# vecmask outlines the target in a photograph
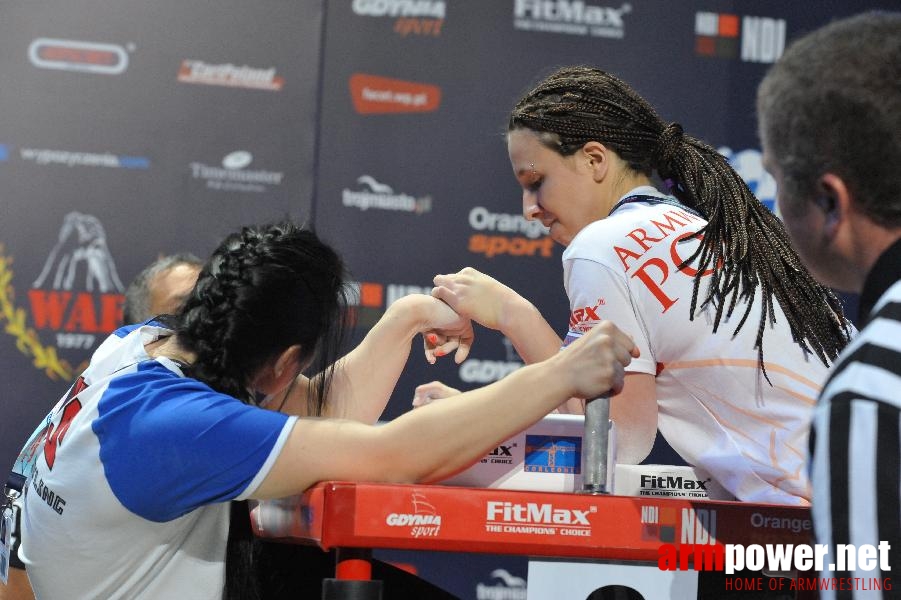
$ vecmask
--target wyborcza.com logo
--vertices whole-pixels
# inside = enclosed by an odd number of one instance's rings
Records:
[[[139,156],[119,155],[106,152],[102,153],[52,149],[20,148],[20,156],[23,160],[44,166],[49,165],[59,165],[69,167],[93,167],[135,169],[145,170],[151,168],[150,158]]]

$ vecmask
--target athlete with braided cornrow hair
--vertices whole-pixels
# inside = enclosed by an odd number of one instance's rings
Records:
[[[649,454],[658,429],[685,461],[710,475],[737,500],[806,505],[810,494],[803,466],[810,413],[829,364],[846,343],[851,330],[834,295],[813,280],[793,251],[779,220],[761,205],[727,161],[710,146],[683,133],[680,125],[663,121],[651,106],[622,80],[596,68],[577,66],[558,69],[525,95],[510,113],[507,141],[513,171],[522,188],[524,218],[541,220],[554,240],[567,247],[563,255],[565,287],[572,307],[568,332],[563,342],[531,304],[505,285],[473,269],[435,277],[433,294],[462,314],[507,336],[527,363],[544,359],[601,323],[612,321],[634,338],[642,356],[630,364],[623,391],[611,402],[611,417],[618,426],[618,462],[638,463]],[[582,412],[582,401],[573,399],[558,410]],[[672,193],[660,193],[651,182],[655,172]],[[435,383],[427,385],[433,396],[448,393]]]
[[[224,240],[203,267],[195,287],[175,317],[119,329],[99,346],[84,372],[43,423],[16,466],[29,473],[23,505],[21,554],[37,598],[106,598],[208,600],[261,598],[246,563],[226,565],[232,501],[296,495],[321,480],[408,482],[441,480],[468,466],[509,436],[531,425],[569,396],[589,396],[621,388],[625,367],[638,352],[631,340],[611,324],[605,324],[566,351],[493,385],[462,395],[459,401],[418,409],[381,426],[374,426],[409,355],[412,339],[423,333],[428,360],[455,351],[458,363],[466,357],[473,334],[470,322],[430,295],[411,295],[394,302],[358,346],[335,363],[343,318],[344,270],[338,255],[309,231],[289,223],[242,229]],[[556,372],[564,376],[545,384]],[[442,598],[427,592],[417,597]]]

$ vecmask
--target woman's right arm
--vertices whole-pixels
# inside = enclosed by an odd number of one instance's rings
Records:
[[[273,498],[299,493],[319,481],[330,480],[393,482],[424,482],[444,479],[469,466],[498,443],[542,418],[569,396],[592,397],[611,391],[617,392],[622,386],[625,367],[638,352],[632,340],[610,323],[604,323],[560,353],[555,353],[546,361],[525,367],[491,385],[461,394],[452,402],[438,402],[405,414],[382,426],[372,426],[353,421],[326,419],[299,419],[270,472],[252,496],[256,498]]]
[[[493,278],[469,266],[456,273],[436,276],[433,282],[435,286],[431,295],[444,301],[459,314],[471,319],[488,328],[499,331],[511,341],[523,361],[528,364],[542,361],[557,353],[562,345],[561,339],[533,304],[512,289]]]

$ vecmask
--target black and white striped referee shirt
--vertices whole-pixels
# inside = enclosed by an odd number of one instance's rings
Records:
[[[811,450],[812,512],[817,543],[830,545],[829,560],[834,560],[837,544],[851,544],[858,548],[865,544],[877,546],[882,540],[890,545],[887,571],[880,562],[875,570],[851,569],[845,573],[822,572],[822,578],[861,578],[859,582],[847,581],[847,590],[821,590],[822,599],[901,598],[901,559],[901,397],[901,241],[897,241],[881,256],[867,277],[860,303],[861,330],[838,358],[822,391],[815,412],[810,440]],[[877,590],[872,588],[884,587],[887,579],[890,589]]]

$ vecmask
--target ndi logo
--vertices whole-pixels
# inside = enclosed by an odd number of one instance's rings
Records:
[[[734,59],[739,58],[742,62],[773,63],[781,56],[784,50],[786,37],[786,20],[756,16],[743,16],[727,13],[697,12],[695,18],[695,50],[698,55]]]

